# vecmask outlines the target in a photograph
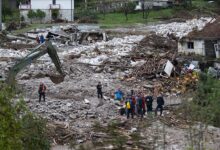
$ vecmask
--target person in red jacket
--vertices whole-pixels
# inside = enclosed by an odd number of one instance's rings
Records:
[[[45,98],[46,86],[41,82],[39,86],[38,92],[39,96],[39,102],[41,102],[41,97],[43,97],[43,101],[45,102]]]
[[[135,109],[136,105],[136,101],[135,96],[132,96],[131,100],[132,98],[132,102],[134,106],[134,107],[132,111],[133,111],[133,114],[135,114],[135,111],[136,107]]]

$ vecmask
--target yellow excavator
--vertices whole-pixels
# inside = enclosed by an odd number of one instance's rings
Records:
[[[28,65],[29,65],[34,61],[40,57],[48,53],[48,54],[52,61],[55,65],[56,68],[60,75],[58,76],[49,76],[53,83],[59,83],[63,81],[65,76],[64,72],[63,72],[60,60],[57,53],[57,49],[55,46],[54,47],[50,41],[47,41],[42,44],[41,44],[36,47],[26,56],[17,62],[10,70],[8,76],[6,80],[6,83],[12,86],[13,85],[14,85],[15,80],[17,73],[18,73],[24,68]]]

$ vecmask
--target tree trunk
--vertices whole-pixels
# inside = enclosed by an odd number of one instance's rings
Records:
[[[143,16],[143,20],[145,17],[145,5],[143,0],[141,6],[142,8]]]
[[[0,0],[0,32],[2,29],[2,0]]]
[[[87,9],[87,0],[85,0],[85,9]]]

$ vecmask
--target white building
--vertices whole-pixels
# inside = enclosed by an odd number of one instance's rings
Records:
[[[215,22],[211,23],[209,23],[200,31],[194,31],[190,33],[185,37],[179,40],[178,45],[178,52],[187,54],[192,53],[199,55],[206,56],[206,57],[219,58],[220,50],[220,18],[217,18]]]
[[[37,11],[39,9],[45,12],[46,13],[46,17],[44,18],[44,22],[47,22],[58,19],[61,19],[69,21],[74,21],[74,0],[28,0],[24,3],[21,3],[19,6],[21,17],[22,15],[25,19],[25,21],[30,21],[27,16],[29,10]]]
[[[174,0],[137,0],[138,4],[135,9],[137,10],[141,10],[142,8],[142,4],[144,3],[145,8],[151,8],[149,9],[156,8],[165,8],[170,7],[174,4]]]

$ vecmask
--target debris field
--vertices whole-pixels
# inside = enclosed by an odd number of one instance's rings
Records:
[[[179,75],[178,72],[172,72],[171,75],[164,73],[164,69],[168,61],[172,62],[178,60],[178,65],[181,69],[186,60],[177,54],[177,39],[184,36],[196,28],[200,30],[209,22],[214,20],[211,18],[201,18],[179,23],[175,22],[166,24],[161,24],[153,26],[137,27],[137,29],[124,29],[124,31],[132,31],[137,30],[139,34],[131,35],[125,32],[118,37],[113,37],[115,34],[107,35],[105,31],[95,27],[87,28],[82,32],[79,31],[72,25],[54,27],[46,29],[39,29],[26,33],[22,36],[10,36],[0,35],[1,40],[5,40],[0,46],[0,66],[1,72],[0,76],[2,79],[7,78],[8,71],[16,62],[29,53],[31,49],[37,45],[34,38],[38,35],[51,33],[50,41],[58,48],[58,53],[65,75],[64,81],[58,84],[53,83],[50,79],[49,76],[58,74],[54,65],[48,55],[43,56],[22,70],[17,76],[17,82],[24,92],[24,99],[31,111],[47,119],[48,119],[48,135],[54,145],[73,144],[76,150],[80,144],[86,148],[113,149],[115,145],[118,146],[117,142],[109,140],[115,138],[116,135],[121,135],[121,139],[127,139],[127,143],[121,146],[126,149],[163,149],[165,144],[166,149],[173,149],[177,150],[186,149],[189,142],[187,121],[179,120],[176,115],[169,106],[181,104],[182,96],[185,92],[195,90],[195,86],[198,79],[196,75],[184,73],[184,75]],[[119,111],[122,104],[114,100],[114,91],[120,87],[124,93],[128,93],[132,90],[137,91],[152,92],[156,82],[165,95],[165,103],[166,109],[163,116],[158,118],[154,118],[145,117],[142,122],[138,117],[133,120],[127,120],[125,116],[120,116]],[[47,87],[46,98],[46,102],[38,103],[38,87],[40,82],[44,82]],[[100,80],[103,86],[104,98],[99,100],[97,97],[96,86]],[[210,139],[208,146],[214,149],[220,146],[216,142],[218,138]],[[219,137],[220,133],[219,128],[209,127],[209,133]],[[114,131],[115,135],[110,133],[108,128]],[[157,103],[154,101],[154,109]]]

